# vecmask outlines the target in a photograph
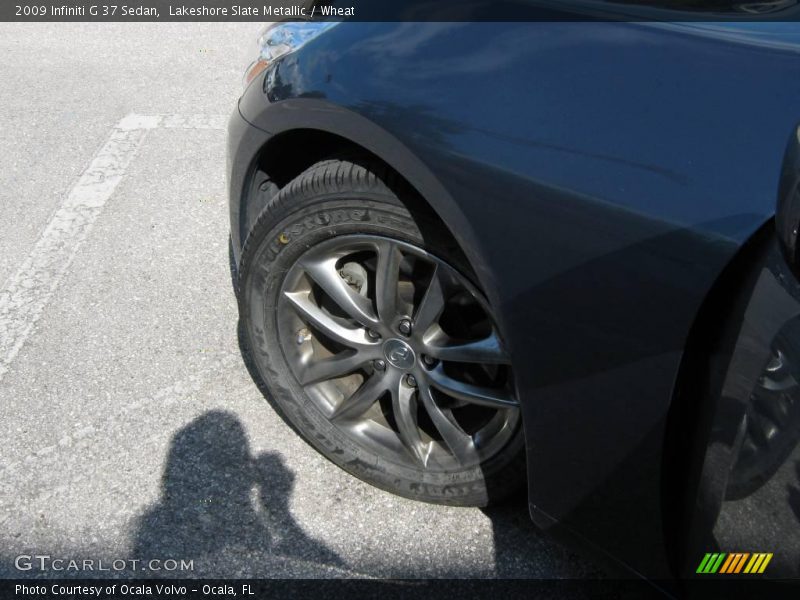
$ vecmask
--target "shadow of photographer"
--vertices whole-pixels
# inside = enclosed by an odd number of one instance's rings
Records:
[[[252,457],[243,426],[233,414],[222,411],[210,411],[180,429],[173,437],[162,477],[160,502],[138,519],[132,553],[145,566],[152,559],[193,561],[196,576],[291,576],[294,569],[306,576],[328,576],[346,567],[338,555],[306,534],[291,515],[289,504],[294,485],[294,476],[277,454],[267,453]],[[154,573],[150,575],[186,576],[191,573]]]

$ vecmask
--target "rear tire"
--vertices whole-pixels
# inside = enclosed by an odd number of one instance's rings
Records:
[[[284,187],[267,205],[244,242],[238,282],[240,315],[253,365],[273,407],[304,439],[331,461],[370,484],[405,497],[432,503],[482,507],[513,492],[524,480],[524,440],[510,369],[487,302],[471,281],[469,266],[434,222],[412,217],[403,201],[414,194],[385,167],[357,159],[334,159],[315,164]],[[461,328],[459,336],[477,335],[482,343],[479,355],[457,355],[447,346],[441,359],[432,356],[442,351],[439,340],[456,340],[455,334],[446,338],[442,322],[447,317],[449,330]],[[416,311],[440,286],[444,300],[436,322],[420,331],[399,333],[403,319],[421,327],[425,316]],[[351,357],[358,368],[318,381],[308,374],[324,359]],[[370,384],[375,389],[372,404],[347,405],[367,394]],[[379,273],[396,273],[395,287]],[[426,285],[420,278],[427,268],[433,274]],[[367,316],[351,314],[361,306]],[[441,391],[448,386],[457,388],[457,392]]]

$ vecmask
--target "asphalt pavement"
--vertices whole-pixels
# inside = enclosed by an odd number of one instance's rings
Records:
[[[224,123],[235,103],[259,26],[252,24],[5,24],[0,25],[0,263],[0,577],[76,576],[309,577],[476,577],[577,578],[599,575],[596,567],[539,534],[528,519],[524,498],[492,510],[437,507],[397,498],[351,477],[318,455],[277,417],[253,383],[243,363],[237,339],[237,313],[228,274]],[[53,570],[55,559],[96,561],[92,571]],[[146,569],[151,559],[191,562],[191,569]],[[44,570],[18,556],[50,556]],[[101,560],[125,568],[96,571]]]

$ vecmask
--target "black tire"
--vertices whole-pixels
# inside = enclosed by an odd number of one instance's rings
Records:
[[[401,496],[432,503],[463,506],[485,506],[510,494],[525,480],[524,443],[521,420],[502,448],[476,466],[434,472],[394,461],[363,446],[330,421],[299,384],[282,348],[277,319],[278,300],[288,272],[305,251],[335,237],[362,234],[381,236],[422,249],[453,266],[471,280],[469,267],[435,223],[413,218],[402,200],[414,199],[413,193],[386,168],[357,158],[326,160],[311,167],[285,186],[265,207],[245,242],[240,263],[238,287],[240,318],[253,367],[272,406],[310,444],[335,464],[368,483]]]

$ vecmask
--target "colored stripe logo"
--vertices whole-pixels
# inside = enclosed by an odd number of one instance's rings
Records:
[[[747,574],[762,574],[773,557],[773,553],[737,553],[706,553],[704,557],[697,568],[696,573],[701,574],[738,574],[742,573]]]

